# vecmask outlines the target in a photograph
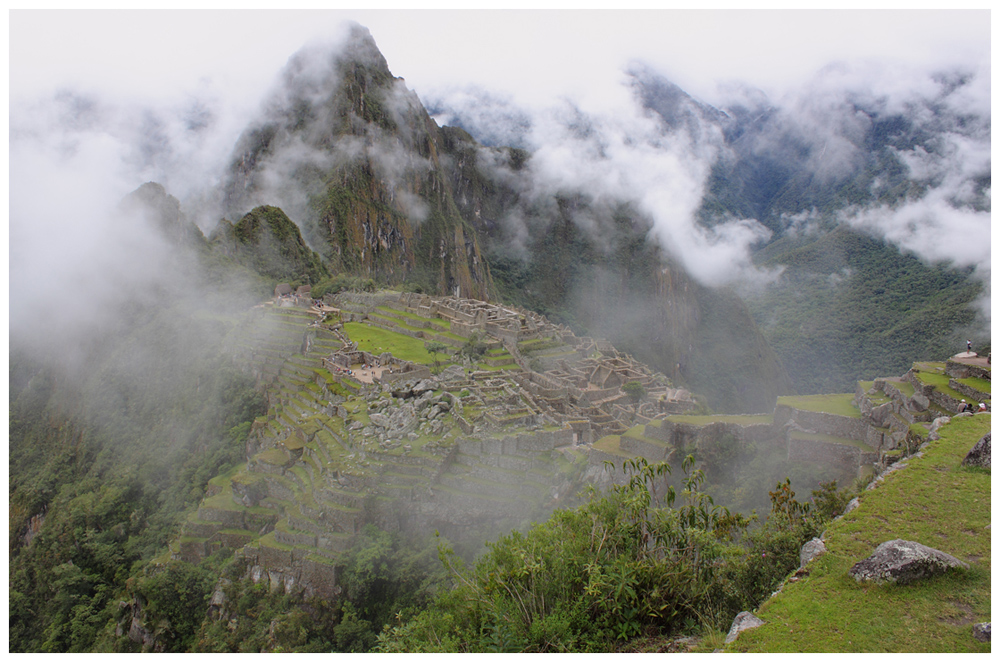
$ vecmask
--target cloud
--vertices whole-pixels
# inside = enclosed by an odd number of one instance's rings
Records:
[[[528,112],[516,105],[511,96],[492,92],[477,86],[467,86],[460,88],[450,88],[446,90],[436,90],[422,98],[427,110],[439,126],[452,126],[462,128],[474,136],[480,144],[492,147],[525,147],[527,138],[532,128],[532,117]]]
[[[895,153],[908,170],[908,178],[916,184],[918,192],[897,205],[881,205],[865,209],[849,208],[838,214],[844,222],[872,233],[930,262],[945,262],[958,267],[973,267],[977,276],[988,282],[991,262],[990,231],[991,116],[989,110],[989,79],[985,71],[927,76],[919,94],[907,91],[902,99],[888,99],[885,105],[905,113],[914,123],[913,133],[924,138],[909,149],[894,149]]]
[[[556,218],[557,197],[579,197],[588,203],[573,213],[573,221],[599,245],[609,246],[616,231],[612,221],[615,208],[629,206],[650,223],[650,235],[668,256],[679,261],[694,278],[707,285],[717,286],[748,279],[759,280],[774,277],[752,265],[750,247],[770,237],[770,231],[754,219],[720,218],[709,228],[696,222],[712,165],[724,148],[721,128],[704,118],[694,101],[676,122],[642,105],[631,78],[623,83],[634,91],[628,104],[610,112],[592,111],[568,99],[552,107],[529,115],[527,111],[503,107],[501,117],[516,118],[515,129],[528,131],[520,135],[532,154],[525,170],[514,172],[494,151],[480,150],[479,166],[519,193],[530,210],[515,208],[504,220],[512,251],[523,245],[532,219]],[[464,126],[479,126],[492,112],[478,112]],[[440,112],[459,114],[464,106]],[[647,69],[640,69],[646,79],[654,75]]]
[[[150,292],[169,269],[172,249],[150,226],[116,214],[116,208],[130,186],[129,164],[137,162],[135,148],[108,130],[118,125],[114,111],[105,116],[101,105],[65,96],[62,104],[13,108],[10,150],[10,329],[12,341],[31,344],[36,350],[60,353],[87,334],[95,333],[123,302],[143,291]],[[85,107],[77,121],[61,124],[66,107]]]

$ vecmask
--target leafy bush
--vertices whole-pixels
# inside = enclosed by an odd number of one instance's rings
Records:
[[[726,627],[738,611],[758,606],[797,565],[800,545],[815,534],[827,505],[815,507],[797,502],[787,480],[772,492],[772,513],[765,525],[750,530],[753,520],[715,505],[711,497],[700,489],[704,476],[689,455],[683,462],[684,477],[679,492],[665,481],[672,468],[666,463],[650,464],[641,458],[623,463],[627,481],[602,495],[592,490],[588,502],[576,509],[556,511],[545,524],[537,524],[525,534],[516,531],[487,546],[489,551],[470,569],[447,548],[441,548],[441,558],[454,578],[455,586],[406,623],[386,628],[379,637],[377,650],[384,652],[533,652],[610,651],[630,639],[645,635],[672,634],[700,625],[718,629]],[[824,490],[823,503],[831,502],[830,490]]]

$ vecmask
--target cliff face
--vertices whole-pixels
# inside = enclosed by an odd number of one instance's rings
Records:
[[[301,226],[305,240],[338,269],[395,283],[411,279],[431,291],[487,299],[492,291],[490,276],[481,255],[475,232],[457,211],[448,178],[439,159],[441,132],[403,80],[393,77],[367,30],[355,25],[342,49],[303,49],[291,59],[276,90],[265,107],[262,119],[245,131],[237,145],[224,194],[228,213],[235,216],[258,204],[277,204]]]

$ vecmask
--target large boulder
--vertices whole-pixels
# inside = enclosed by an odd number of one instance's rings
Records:
[[[991,622],[986,622],[982,623],[973,624],[973,635],[976,640],[987,643],[991,642]]]
[[[755,628],[766,624],[751,612],[743,611],[735,617],[725,641],[727,644],[735,641],[740,633],[744,630]]]
[[[962,463],[963,466],[973,466],[991,468],[991,433],[987,433],[976,443],[964,459]]]
[[[940,551],[915,542],[897,539],[885,542],[878,546],[871,556],[858,562],[850,569],[849,574],[858,582],[866,582],[908,584],[918,580],[935,576],[943,573],[952,568],[961,568],[968,569],[968,565],[952,556]]]

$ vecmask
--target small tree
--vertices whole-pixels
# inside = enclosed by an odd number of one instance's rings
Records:
[[[628,381],[622,386],[622,390],[633,405],[633,410],[634,414],[637,414],[637,406],[638,404],[646,394],[646,390],[642,384],[636,380]]]
[[[426,350],[434,357],[435,363],[435,368],[439,367],[439,363],[437,358],[437,354],[446,353],[448,348],[446,344],[436,341],[426,341],[424,344]]]
[[[473,361],[477,361],[486,353],[487,347],[486,343],[481,341],[478,334],[474,333],[467,339],[465,344],[457,352],[463,354]]]

